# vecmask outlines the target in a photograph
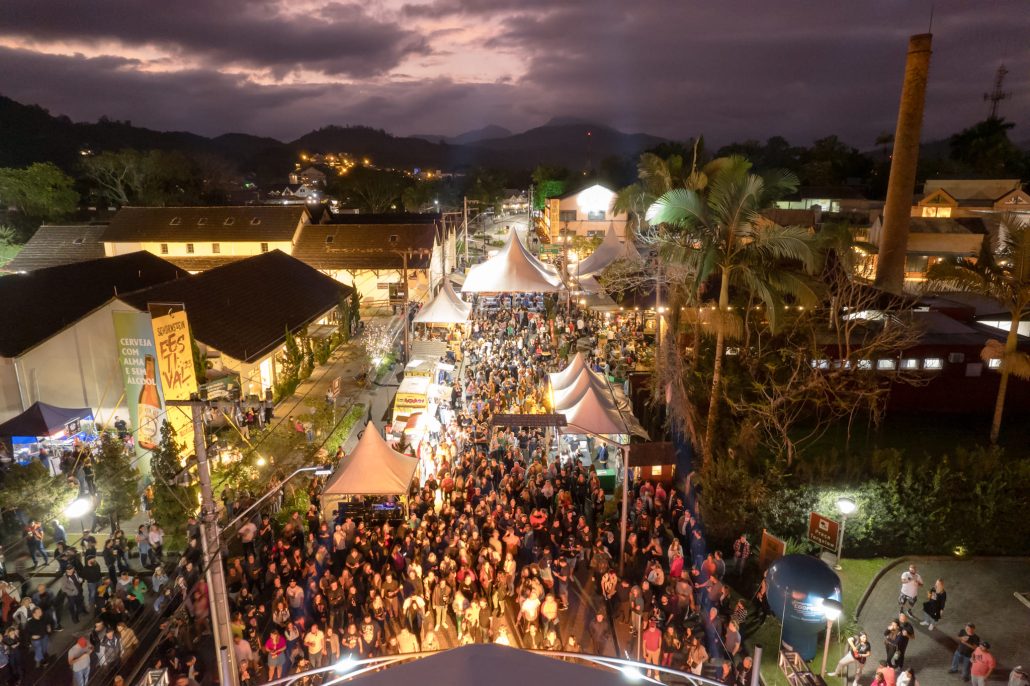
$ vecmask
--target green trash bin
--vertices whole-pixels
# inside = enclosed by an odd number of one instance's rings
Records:
[[[617,478],[616,471],[613,469],[597,469],[597,475],[601,486],[606,494],[614,494],[616,486]]]

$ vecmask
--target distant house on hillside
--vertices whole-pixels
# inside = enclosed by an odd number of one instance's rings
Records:
[[[594,183],[583,188],[560,196],[547,199],[543,217],[544,233],[550,238],[550,242],[557,242],[561,235],[597,237],[603,237],[610,226],[614,227],[619,239],[625,239],[629,218],[627,212],[615,212],[614,207],[616,194],[613,190],[601,184]]]
[[[324,188],[326,184],[327,176],[323,171],[314,166],[309,166],[302,169],[293,171],[289,175],[289,184],[300,184]]]
[[[954,180],[940,179],[926,181],[922,196],[912,208],[912,217],[966,217],[990,215],[1000,215],[1006,213],[1021,215],[1025,221],[1030,221],[1030,196],[1023,189],[1019,179]]]

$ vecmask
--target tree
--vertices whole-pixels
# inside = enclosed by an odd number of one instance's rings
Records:
[[[0,168],[0,201],[6,207],[13,207],[28,220],[35,222],[58,219],[74,212],[78,205],[79,197],[73,187],[74,181],[55,165],[50,163],[36,163],[22,169],[8,168]]]
[[[984,295],[997,301],[1010,313],[1010,325],[1004,346],[988,343],[982,354],[985,361],[998,360],[1001,375],[990,432],[991,444],[997,443],[1000,431],[1009,379],[1011,375],[1030,380],[1030,355],[1017,351],[1019,323],[1030,313],[1030,227],[1007,214],[1000,223],[997,251],[993,250],[988,236],[984,239],[979,258],[937,263],[928,272],[929,287],[936,291],[960,291]]]
[[[187,518],[196,514],[198,507],[198,490],[195,485],[183,486],[178,478],[184,467],[182,456],[183,446],[176,441],[174,429],[166,420],[161,427],[161,439],[157,449],[151,453],[151,472],[155,482],[153,486],[153,516],[155,521],[159,523],[171,539],[180,543],[184,541]]]
[[[546,203],[547,198],[561,196],[565,191],[571,178],[571,172],[566,168],[558,166],[540,165],[533,171],[531,176],[534,188],[534,195],[532,199],[533,209],[543,209]]]
[[[1011,142],[1007,134],[1015,125],[997,117],[991,117],[949,137],[950,158],[961,163],[972,172],[983,175],[1000,177],[1005,176],[1020,178],[1027,172],[1028,156]]]
[[[95,479],[99,496],[99,500],[96,515],[109,518],[112,533],[118,528],[121,521],[128,520],[137,513],[139,504],[138,491],[140,480],[140,471],[133,463],[122,442],[109,433],[103,433],[100,440],[100,451],[95,466]]]
[[[766,306],[769,326],[775,331],[786,297],[811,307],[818,300],[812,282],[804,275],[814,273],[818,266],[818,252],[815,239],[803,227],[782,227],[762,218],[760,212],[769,207],[776,198],[796,187],[797,180],[790,172],[773,171],[761,176],[750,173],[751,164],[741,157],[717,158],[703,168],[696,185],[698,189],[674,189],[662,195],[648,210],[647,219],[651,225],[668,225],[679,231],[669,236],[661,248],[670,258],[691,265],[699,285],[712,276],[719,277],[718,303],[702,310],[697,314],[716,335],[705,434],[701,447],[706,464],[713,458],[722,386],[722,372],[727,338],[739,338],[742,326],[741,319],[731,309],[731,285],[755,297]]]
[[[60,515],[76,496],[79,490],[64,475],[52,476],[40,460],[34,459],[25,465],[13,464],[8,470],[2,473],[2,490],[4,505],[23,511],[30,518],[43,522]]]
[[[363,211],[371,213],[386,213],[402,204],[402,195],[408,183],[401,173],[358,166],[351,169],[346,175],[334,177],[330,181],[328,190],[346,205],[356,206]]]
[[[114,205],[136,204],[150,206],[163,206],[199,202],[204,199],[219,199],[232,184],[228,179],[232,176],[225,162],[208,156],[194,159],[175,151],[122,149],[118,151],[107,151],[83,159],[83,171],[86,178],[93,182],[99,195]]]

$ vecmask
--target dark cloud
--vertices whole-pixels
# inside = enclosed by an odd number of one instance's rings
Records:
[[[198,59],[217,64],[268,68],[278,75],[300,67],[329,74],[365,77],[381,74],[397,65],[406,55],[428,52],[427,43],[420,35],[399,25],[375,19],[358,3],[332,3],[306,13],[289,4],[266,0],[92,0],[86,3],[79,0],[5,0],[0,19],[0,33],[37,40],[114,41],[131,46],[154,46],[188,59]]]
[[[934,52],[924,129],[926,138],[941,138],[984,117],[987,110],[982,98],[1001,62],[1010,68],[1002,114],[1017,124],[1015,139],[1030,140],[1030,17],[1025,0],[970,3],[963,0],[873,0],[857,3],[813,3],[807,0],[729,0],[713,3],[654,0],[632,4],[619,0],[429,0],[403,5],[393,14],[378,4],[374,15],[356,3],[330,3],[303,12],[286,2],[205,0],[178,3],[124,0],[95,2],[8,0],[0,17],[0,35],[18,35],[40,42],[71,39],[157,46],[174,55],[195,58],[197,69],[168,73],[140,72],[144,65],[118,58],[51,57],[27,51],[1,55],[0,92],[76,117],[93,118],[103,114],[158,128],[179,128],[211,133],[238,130],[288,138],[325,124],[363,123],[402,133],[457,133],[492,123],[522,130],[563,114],[675,138],[703,134],[716,143],[781,134],[800,144],[834,132],[858,147],[869,148],[878,133],[894,129],[908,35],[925,30],[934,3]],[[521,71],[487,73],[480,83],[459,83],[447,70],[461,55],[470,34],[481,48],[513,58]],[[272,86],[223,71],[225,65],[242,65],[283,73],[296,67],[327,75],[323,84]],[[483,53],[466,57],[471,72]]]

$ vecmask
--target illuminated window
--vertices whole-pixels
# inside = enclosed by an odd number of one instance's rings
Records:
[[[260,245],[260,252],[265,253],[269,251],[269,244],[266,242],[262,242]]]
[[[922,208],[922,217],[933,218],[947,218],[951,217],[952,209],[951,207],[938,207],[926,206]]]
[[[884,371],[894,370],[896,367],[896,361],[892,359],[878,359],[877,362],[877,370]]]
[[[938,370],[943,369],[943,358],[926,358],[924,361],[923,368],[929,370]]]
[[[163,255],[167,255],[169,252],[169,248],[167,243],[161,243],[160,246],[160,253]]]
[[[988,359],[987,364],[988,368],[993,369],[999,369],[1001,366],[1001,359],[997,358],[993,359]]]
[[[864,359],[858,361],[857,368],[860,370],[864,370],[868,371],[873,369],[873,365],[872,360]]]
[[[215,254],[220,254],[220,243],[212,243],[212,253]]]
[[[901,369],[906,370],[914,370],[919,368],[919,360],[912,358],[908,358],[906,359],[902,359],[901,364]]]
[[[814,369],[829,369],[829,359],[815,359],[817,360],[812,360],[811,364]]]
[[[651,467],[651,475],[654,476],[661,476],[662,472],[662,467],[659,465],[655,465]]]
[[[187,243],[186,246],[186,250],[187,254],[194,254],[195,251],[193,243]]]

